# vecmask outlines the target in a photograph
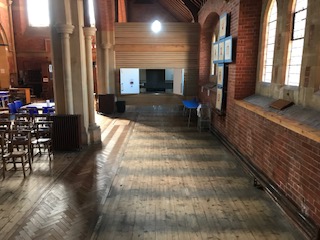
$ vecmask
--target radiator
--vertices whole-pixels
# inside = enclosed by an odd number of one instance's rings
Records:
[[[52,142],[53,150],[67,150],[65,151],[72,150],[80,150],[81,146],[81,115],[54,115],[50,117],[53,122],[52,135]]]

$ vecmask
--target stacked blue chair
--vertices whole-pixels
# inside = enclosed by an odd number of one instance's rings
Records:
[[[45,114],[50,114],[50,115],[54,113],[55,111],[56,110],[52,107],[48,106],[44,106],[42,109],[42,112]]]
[[[39,113],[37,107],[27,107],[28,111],[30,116],[32,116]]]
[[[22,101],[20,100],[15,100],[14,103],[16,110],[17,113],[19,110],[23,105]]]
[[[9,111],[10,114],[14,114],[18,112],[17,111],[14,103],[8,103],[8,107]]]

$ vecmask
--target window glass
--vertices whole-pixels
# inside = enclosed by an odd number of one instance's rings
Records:
[[[94,7],[93,0],[88,0],[88,3],[89,7],[88,5],[89,12],[90,24],[91,26],[95,26],[95,20]]]
[[[215,75],[215,64],[213,62],[214,57],[213,56],[214,54],[213,51],[214,53],[213,48],[213,43],[217,42],[216,41],[216,37],[215,34],[213,34],[211,48],[211,75]]]
[[[289,45],[289,59],[287,69],[286,81],[285,84],[292,86],[299,86],[300,80],[301,67],[303,51],[306,21],[307,13],[307,8],[308,0],[297,0],[295,6],[293,17],[292,37],[291,42]]]
[[[276,35],[277,15],[277,2],[274,0],[271,4],[269,9],[268,16],[268,20],[266,28],[266,39],[264,53],[264,63],[262,81],[265,82],[269,83],[272,81],[272,77],[273,61],[274,57],[275,39]]]
[[[27,0],[27,9],[28,15],[29,25],[35,27],[45,27],[49,26],[50,21],[49,18],[49,13],[48,0]]]

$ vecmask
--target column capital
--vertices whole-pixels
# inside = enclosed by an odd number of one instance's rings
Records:
[[[94,36],[96,32],[97,29],[94,27],[83,27],[84,35],[87,36]]]
[[[67,34],[72,34],[74,29],[74,26],[70,24],[57,24],[55,27],[58,33]]]

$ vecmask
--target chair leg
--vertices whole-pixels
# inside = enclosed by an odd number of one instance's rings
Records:
[[[46,143],[46,149],[48,150],[49,160],[50,162],[51,160],[51,153],[52,155],[50,144],[49,142],[47,145]]]
[[[30,152],[31,156],[31,160],[33,163],[34,159],[34,149],[32,143],[31,145]]]
[[[38,143],[39,154],[41,157],[42,152],[41,154],[41,145],[42,144]]]
[[[26,177],[25,170],[25,166],[24,159],[23,158],[25,157],[21,157],[22,168],[24,177]]]
[[[31,162],[31,158],[28,158],[29,167],[30,169],[30,173],[33,171]]]
[[[6,161],[3,157],[2,161],[3,159],[3,179],[5,179],[6,163],[5,161]]]
[[[14,158],[12,158],[13,163],[15,171],[16,169],[17,171],[16,163]]]
[[[191,107],[189,110],[188,123],[188,128],[190,126],[191,112]]]

